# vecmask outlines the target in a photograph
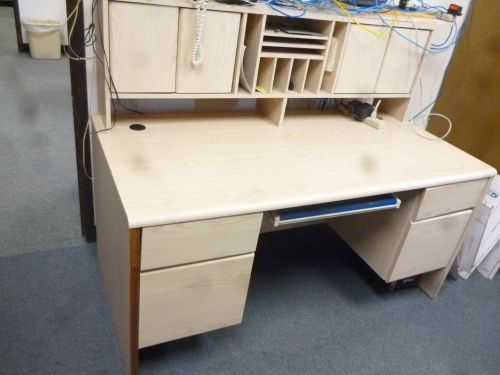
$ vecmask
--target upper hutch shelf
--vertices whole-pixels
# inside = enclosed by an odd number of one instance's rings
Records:
[[[386,22],[394,26],[389,28],[377,15],[358,17],[363,27],[351,22],[348,18],[331,11],[309,11],[301,18],[282,17],[265,5],[259,4],[252,7],[227,5],[208,1],[202,38],[203,62],[198,67],[190,63],[196,39],[196,3],[189,0],[135,0],[131,1],[102,1],[100,12],[102,24],[108,24],[102,30],[103,49],[109,62],[100,72],[106,79],[101,80],[103,110],[109,128],[111,119],[111,100],[142,99],[258,99],[258,104],[276,124],[280,124],[289,99],[340,98],[367,98],[396,99],[398,107],[402,98],[408,103],[424,59],[424,49],[414,45],[429,46],[432,32],[441,22],[435,20],[384,15]],[[293,14],[294,9],[286,9]]]

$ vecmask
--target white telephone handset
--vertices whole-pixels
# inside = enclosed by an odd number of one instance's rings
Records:
[[[202,45],[203,37],[205,26],[205,19],[207,0],[197,0],[196,10],[195,33],[195,39],[192,52],[192,57],[191,62],[194,67],[200,66],[203,62],[203,52]]]

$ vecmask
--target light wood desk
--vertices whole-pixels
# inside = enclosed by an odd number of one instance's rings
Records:
[[[386,283],[418,274],[421,288],[432,297],[436,297],[460,246],[464,232],[495,170],[443,141],[405,124],[409,117],[411,98],[435,30],[451,25],[438,21],[395,14],[357,16],[362,27],[334,11],[310,11],[296,19],[284,17],[263,3],[252,6],[232,6],[210,1],[204,14],[203,64],[192,64],[192,50],[196,45],[197,3],[190,0],[100,0],[96,8],[97,50],[103,63],[96,66],[99,109],[93,125],[96,130],[107,130],[94,135],[92,151],[99,260],[128,372],[138,373],[138,349],[148,346],[240,323],[242,321],[258,233],[284,228],[273,226],[269,216],[284,209],[394,193],[401,201],[401,208],[328,220],[330,224]],[[379,131],[329,110],[293,112],[298,109],[317,108],[318,101],[347,100],[358,97],[370,102],[381,99],[380,111],[385,117],[386,127]],[[127,100],[145,112],[158,107],[169,114],[120,117],[114,122],[113,109],[120,111]],[[145,124],[146,130],[136,132],[128,128],[131,123]],[[182,101],[191,100],[190,114],[180,111]]]
[[[430,296],[436,296],[456,255],[463,233],[495,170],[482,162],[443,141],[422,138],[433,136],[424,131],[411,128],[386,116],[387,126],[382,130],[376,130],[339,114],[306,112],[288,114],[283,127],[277,127],[267,119],[250,114],[119,118],[114,129],[93,136],[93,161],[99,258],[127,365],[131,372],[137,371],[137,353],[140,348],[241,322],[256,243],[260,230],[267,230],[270,224],[262,214],[274,210],[395,192],[402,200],[401,209],[341,218],[330,223],[386,282],[421,273],[420,285]],[[147,127],[144,131],[131,131],[128,126],[138,121]],[[103,128],[100,118],[94,118],[96,129]]]

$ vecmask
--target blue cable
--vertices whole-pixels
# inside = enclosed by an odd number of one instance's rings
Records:
[[[303,17],[306,13],[307,12],[304,8],[300,14],[296,15],[289,14],[285,12],[278,8],[271,2],[269,5],[274,11],[288,18],[293,18],[291,19],[299,18]]]
[[[371,13],[377,14],[384,24],[389,27],[400,37],[428,53],[435,54],[444,52],[457,43],[460,39],[460,30],[455,27],[455,34],[450,42],[440,45],[431,45],[429,49],[419,44],[411,39],[407,37],[387,23],[387,21],[381,16],[380,12],[385,11],[397,10],[402,12],[413,13],[436,9],[436,12],[447,11],[445,7],[431,5],[421,0],[420,5],[411,9],[403,10],[396,6],[394,0],[373,0],[374,6],[357,6],[357,0],[344,0],[345,2],[354,6],[354,8],[349,8],[348,11],[354,14]],[[338,6],[330,0],[258,0],[259,3],[266,4],[279,14],[291,19],[297,19],[303,17],[309,9],[321,10],[322,9],[335,11],[335,12],[344,16],[339,10]],[[299,14],[291,14],[282,9],[282,7],[300,10]],[[450,34],[453,33],[453,25]]]

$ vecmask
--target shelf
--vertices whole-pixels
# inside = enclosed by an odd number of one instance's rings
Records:
[[[328,36],[321,35],[321,36],[317,35],[313,35],[291,34],[280,31],[277,31],[273,29],[266,28],[264,31],[264,36],[269,36],[283,38],[301,39],[318,40],[323,40],[325,41],[329,39]]]
[[[265,47],[289,48],[307,49],[310,49],[325,50],[326,46],[322,44],[307,43],[303,43],[298,41],[280,42],[276,41],[272,41],[264,39],[262,46]]]
[[[312,92],[305,89],[302,93],[298,93],[292,90],[285,93],[279,90],[274,90],[269,93],[257,93],[252,94],[239,86],[237,93],[211,94],[204,93],[192,94],[166,93],[119,93],[119,99],[179,99],[253,99],[265,97],[272,98],[347,98],[410,98],[412,94],[334,94],[324,91],[320,91],[317,93]],[[116,99],[117,95],[113,93],[111,98]]]
[[[293,51],[285,52],[278,49],[274,50],[263,50],[260,55],[261,57],[270,58],[291,58],[299,60],[323,60],[324,56],[323,55],[308,53],[304,53]]]

